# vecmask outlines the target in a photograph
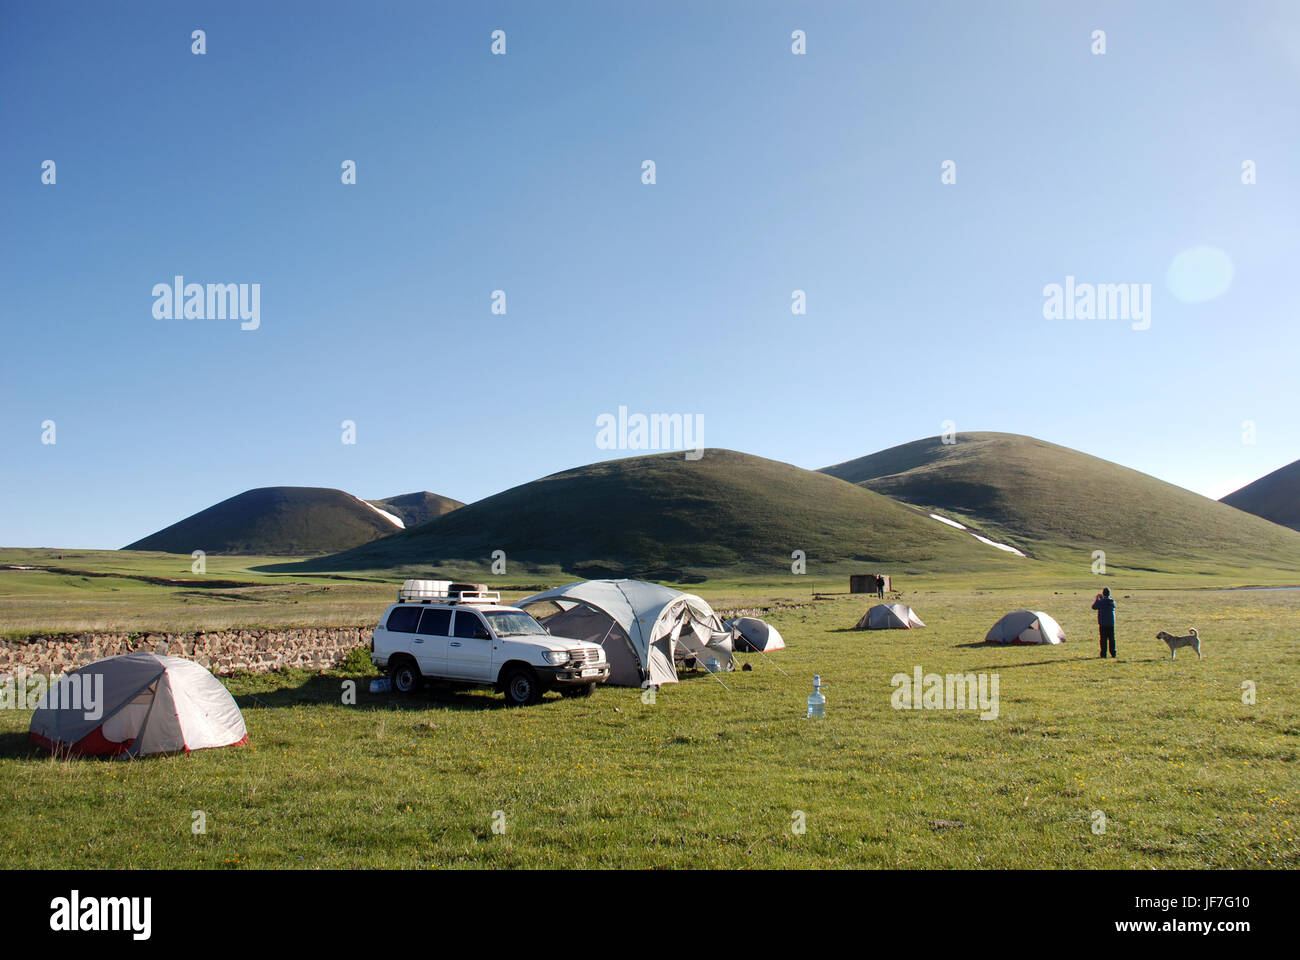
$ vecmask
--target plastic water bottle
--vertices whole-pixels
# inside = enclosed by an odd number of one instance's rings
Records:
[[[807,718],[824,718],[825,714],[826,699],[824,695],[821,691],[821,686],[820,675],[815,675],[814,680],[814,689],[807,699]]]

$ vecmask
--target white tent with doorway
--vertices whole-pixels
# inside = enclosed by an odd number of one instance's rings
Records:
[[[707,602],[697,596],[656,584],[635,579],[579,581],[520,600],[517,605],[536,617],[553,636],[597,642],[604,648],[612,670],[607,683],[624,686],[656,686],[677,681],[675,661],[689,658],[709,670],[732,670],[731,637]]]
[[[1062,628],[1052,617],[1042,611],[1018,610],[1004,616],[991,628],[985,638],[986,643],[1018,645],[1056,644],[1067,641]]]
[[[99,660],[58,678],[37,705],[30,724],[31,740],[56,752],[84,755],[132,756],[230,746],[248,742],[244,718],[230,693],[209,671],[196,662],[175,657],[138,653]]]
[[[926,626],[909,606],[899,603],[893,604],[879,604],[872,607],[862,616],[854,629],[909,629]]]
[[[724,628],[733,632],[733,649],[737,652],[757,651],[766,653],[786,648],[786,644],[778,630],[763,619],[752,617],[738,617],[724,622]]]

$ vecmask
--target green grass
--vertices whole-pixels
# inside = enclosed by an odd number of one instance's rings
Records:
[[[1033,438],[1001,433],[964,433],[946,445],[938,437],[912,442],[826,469],[825,473],[962,521],[990,538],[1016,546],[1038,558],[1075,564],[1086,571],[1094,550],[1104,550],[1108,566],[1182,573],[1270,566],[1300,573],[1300,533],[1126,467]]]
[[[549,699],[534,709],[508,710],[489,692],[430,694],[410,700],[368,694],[365,660],[326,677],[299,673],[230,679],[250,729],[251,746],[127,762],[50,760],[25,746],[28,712],[0,711],[0,856],[9,867],[597,867],[940,867],[1295,868],[1296,765],[1300,730],[1294,686],[1300,593],[1141,588],[1110,581],[1120,597],[1119,662],[1097,660],[1090,603],[1096,580],[1023,583],[1015,591],[983,587],[979,578],[917,577],[904,596],[931,626],[924,630],[862,633],[848,630],[870,601],[847,596],[770,614],[791,646],[770,659],[749,654],[754,670],[721,677],[689,676],[645,705],[636,690],[601,688],[588,701]],[[919,665],[929,672],[987,672],[1000,677],[1000,717],[990,722],[966,712],[892,710],[889,677]],[[1059,647],[995,648],[972,646],[1003,611],[1023,606],[1045,609],[1061,622],[1071,641]],[[700,587],[712,602],[808,597],[788,584],[762,588],[736,582]],[[1192,625],[1205,637],[1205,660],[1184,653],[1173,663],[1154,633]],[[824,722],[801,719],[814,672],[826,678],[829,708]],[[344,679],[358,681],[358,705],[339,702]],[[194,810],[207,812],[207,834],[190,833]],[[1257,684],[1257,704],[1240,702],[1245,680]],[[795,810],[807,814],[806,834],[790,831]],[[1104,835],[1091,832],[1094,809],[1108,818]],[[505,812],[506,833],[491,830],[497,810]],[[935,829],[936,820],[961,821],[961,828]]]

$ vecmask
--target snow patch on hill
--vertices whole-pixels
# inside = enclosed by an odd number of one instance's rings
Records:
[[[981,542],[999,549],[1013,554],[1022,557],[1026,556],[1023,552],[1012,546],[994,541],[977,534],[971,533],[975,538]]]
[[[400,529],[405,529],[405,524],[398,516],[381,509],[369,502],[353,495],[359,502],[387,519]]]
[[[995,548],[1022,557],[1027,555],[1012,546],[994,541],[971,531],[964,525],[958,522],[931,512],[928,517],[960,530],[969,532],[976,540]]]
[[[934,513],[928,514],[931,518],[960,530],[967,530],[966,526],[956,521],[946,518]]]

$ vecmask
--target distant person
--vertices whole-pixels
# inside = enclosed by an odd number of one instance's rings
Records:
[[[1108,647],[1111,658],[1116,658],[1115,621],[1115,613],[1116,605],[1114,600],[1111,596],[1109,588],[1104,588],[1102,593],[1096,596],[1092,608],[1097,611],[1100,645],[1100,657],[1105,659]]]
[[[885,589],[885,577],[877,575],[876,582],[878,597],[880,599],[884,599]]]

